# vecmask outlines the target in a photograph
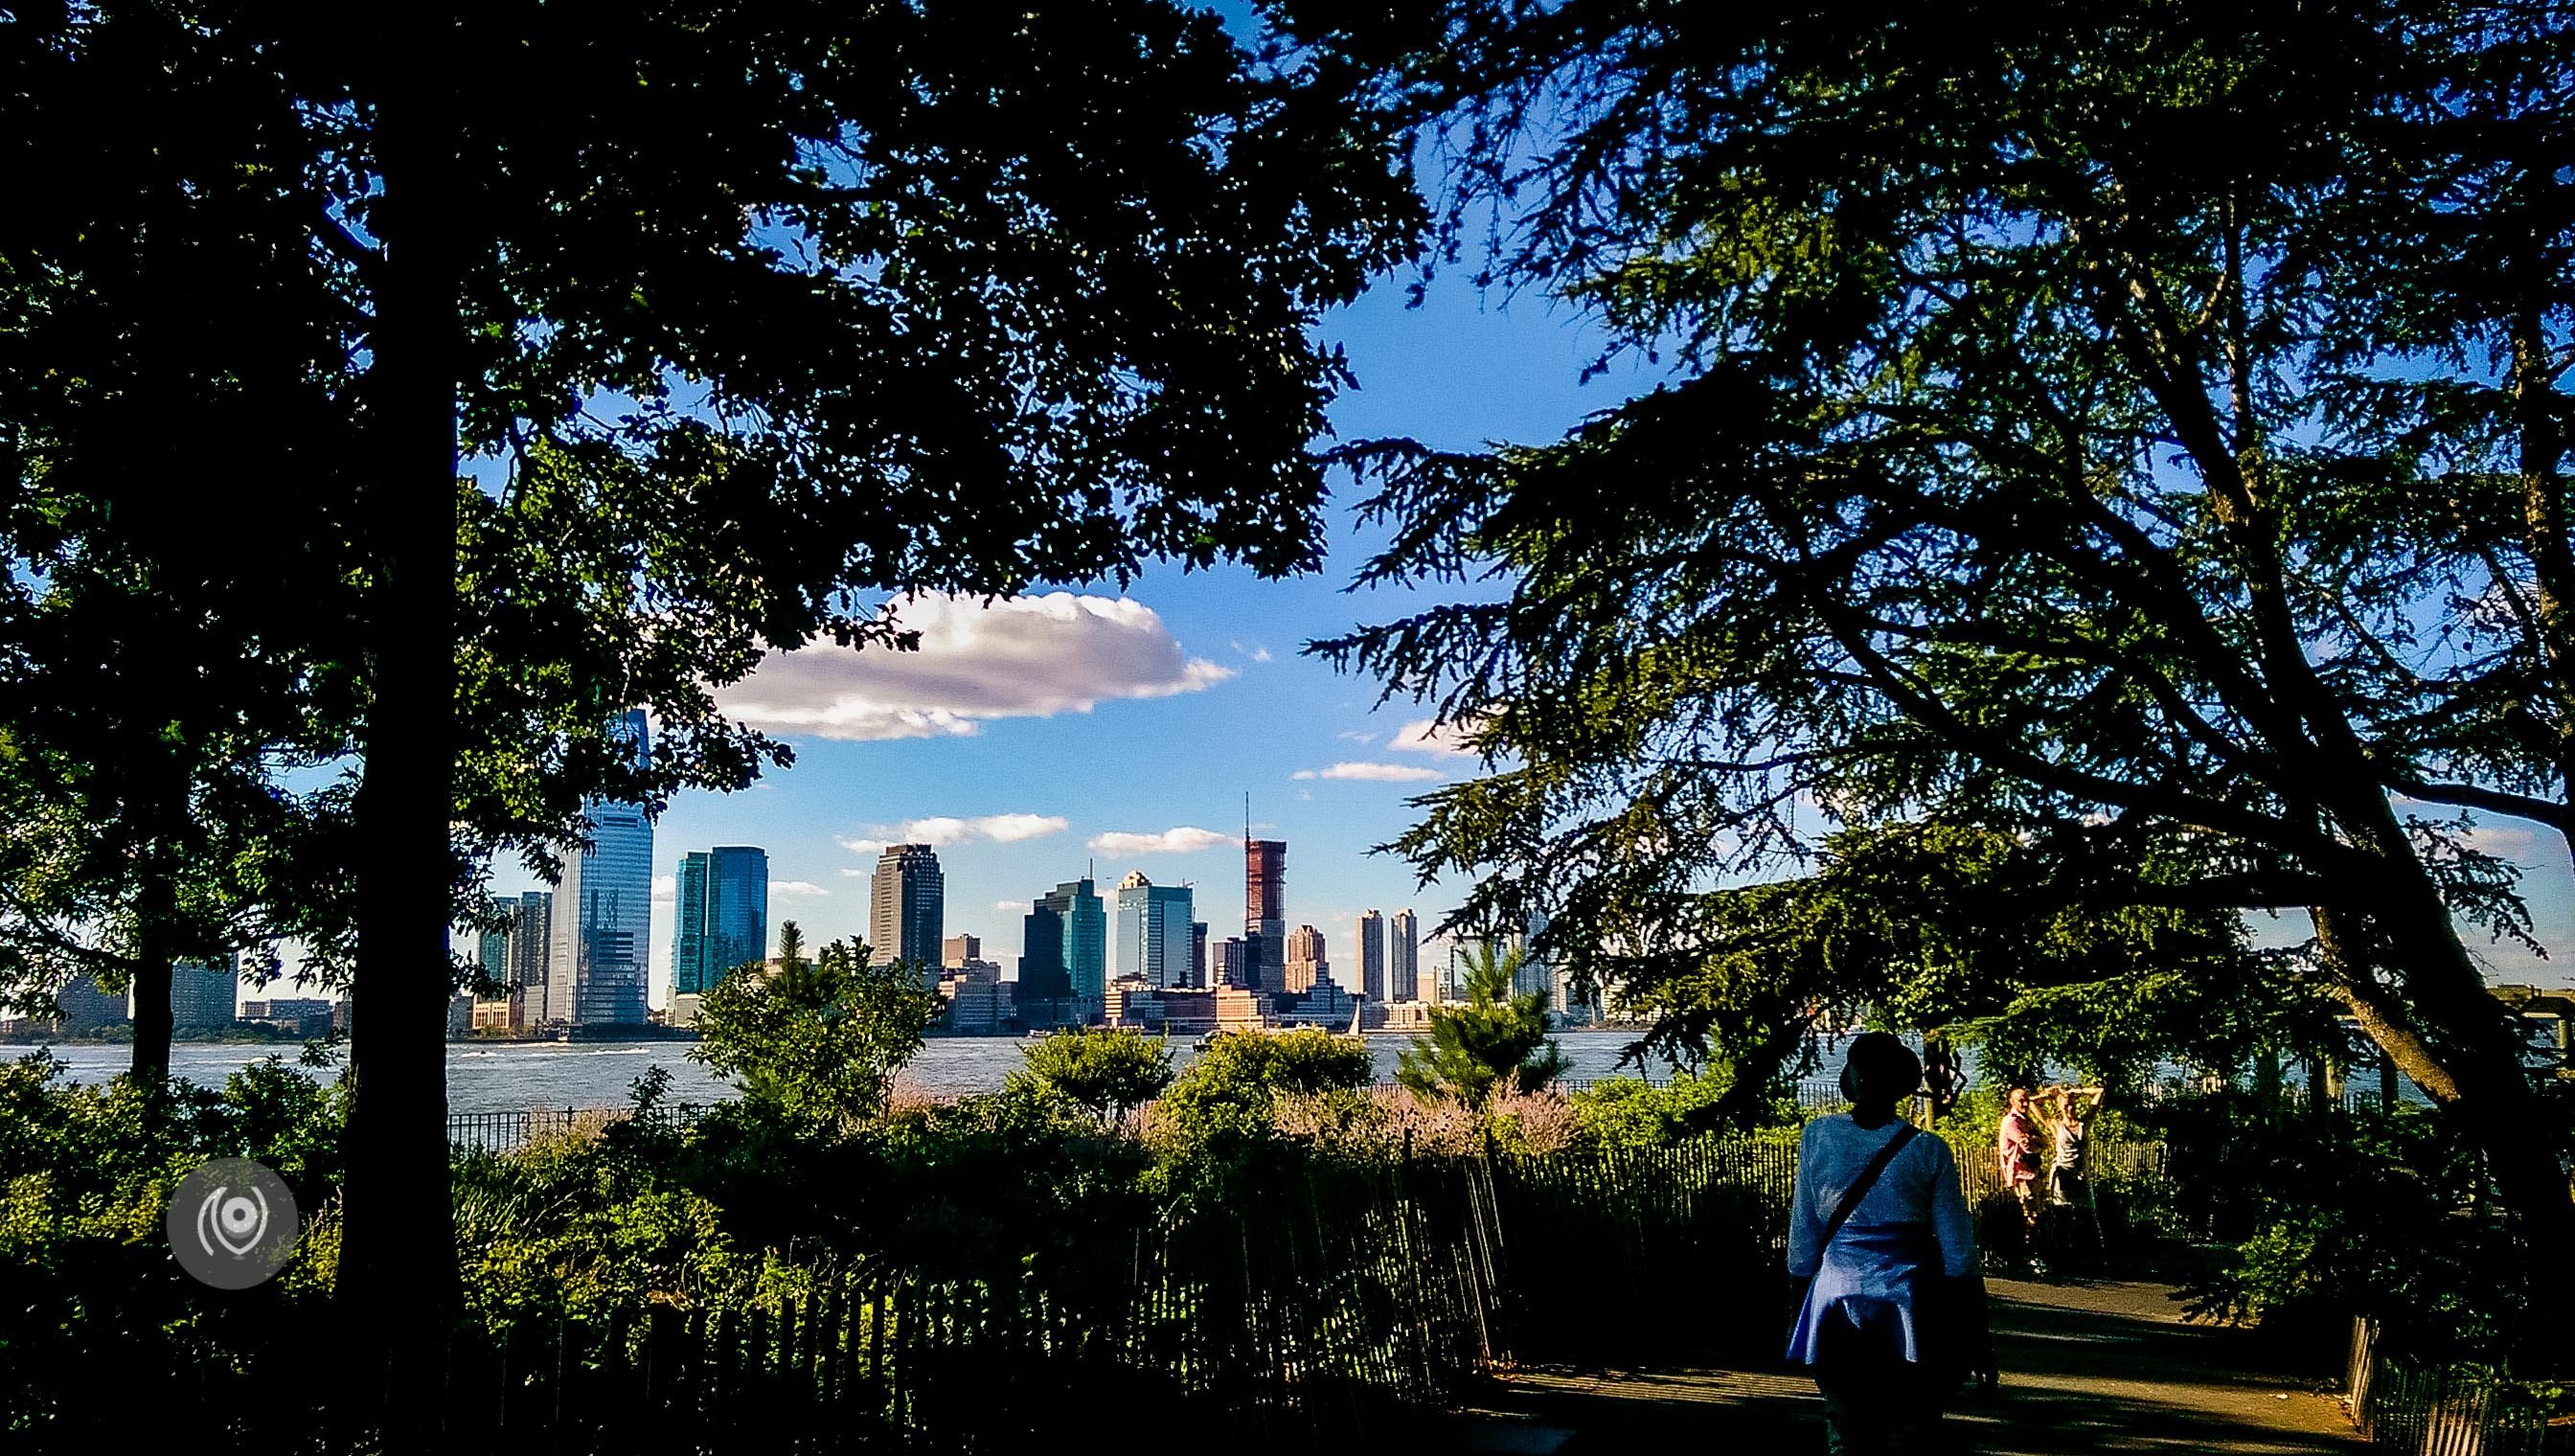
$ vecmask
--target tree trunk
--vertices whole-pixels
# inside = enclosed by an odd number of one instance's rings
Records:
[[[132,1081],[146,1089],[159,1087],[168,1079],[174,1023],[172,993],[176,894],[168,863],[157,851],[146,856],[136,901],[136,947],[132,977]]]
[[[2447,909],[2427,880],[2418,887],[2391,888],[2372,909],[2372,919],[2386,930],[2385,963],[2402,967],[2401,981],[2421,1035],[2411,1042],[2401,1034],[2381,1041],[2382,1048],[2398,1059],[2429,1046],[2443,1076],[2416,1079],[2434,1099],[2460,1113],[2460,1124],[2486,1156],[2488,1171],[2533,1259],[2527,1265],[2534,1278],[2550,1264],[2543,1255],[2575,1245],[2575,1199],[2558,1153],[2557,1119],[2532,1085],[2516,1020],[2491,993],[2463,945]],[[2526,1374],[2553,1375],[2575,1370],[2575,1325],[2544,1316],[2525,1332]],[[2383,1026],[2364,1013],[2362,1023],[2377,1039]]]
[[[385,63],[392,76],[378,112],[385,267],[372,335],[377,467],[362,514],[373,576],[367,609],[369,698],[364,734],[364,775],[355,805],[357,840],[367,848],[356,870],[357,967],[352,999],[352,1094],[339,1299],[361,1326],[358,1399],[370,1407],[381,1392],[386,1449],[423,1449],[432,1439],[442,1380],[440,1352],[459,1304],[445,1115],[445,1015],[453,978],[447,944],[455,870],[449,829],[453,803],[457,392],[460,258],[456,229],[456,120],[445,15],[409,13],[395,18]]]

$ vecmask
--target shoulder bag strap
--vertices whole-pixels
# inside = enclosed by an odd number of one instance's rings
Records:
[[[1818,1250],[1828,1246],[1854,1212],[1896,1154],[1912,1139],[1918,1129],[1906,1122],[1873,1156],[1843,1195],[1830,1215],[1818,1244]]]

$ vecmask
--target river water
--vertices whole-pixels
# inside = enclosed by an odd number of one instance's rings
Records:
[[[448,1098],[451,1112],[515,1111],[532,1108],[596,1108],[624,1104],[634,1081],[656,1064],[671,1072],[673,1100],[704,1103],[731,1095],[729,1084],[686,1056],[692,1042],[450,1044],[447,1060]],[[900,1084],[908,1092],[937,1099],[993,1091],[1022,1061],[1023,1041],[998,1037],[944,1037],[930,1040],[906,1068]],[[201,1084],[218,1085],[236,1069],[281,1051],[274,1044],[182,1043],[172,1047],[173,1074]],[[1567,1077],[1578,1082],[1621,1074],[1616,1062],[1633,1033],[1614,1031],[1575,1031],[1560,1034],[1556,1040],[1573,1066]],[[103,1081],[130,1066],[131,1047],[113,1042],[49,1047],[76,1081]],[[1381,1081],[1392,1081],[1398,1052],[1411,1038],[1398,1034],[1366,1038]],[[1176,1066],[1185,1066],[1195,1053],[1192,1041],[1176,1037],[1169,1043]],[[1669,1075],[1671,1065],[1657,1061],[1648,1070],[1656,1079]],[[15,1048],[0,1048],[0,1057],[26,1054]],[[295,1047],[284,1048],[288,1064],[295,1064]]]

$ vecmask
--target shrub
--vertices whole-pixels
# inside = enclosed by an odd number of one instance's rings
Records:
[[[1024,1067],[1012,1079],[1072,1099],[1097,1117],[1114,1120],[1154,1099],[1174,1080],[1168,1047],[1132,1028],[1063,1030],[1023,1047]]]

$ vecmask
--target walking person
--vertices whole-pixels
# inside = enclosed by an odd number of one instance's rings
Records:
[[[1922,1070],[1912,1051],[1892,1035],[1872,1031],[1853,1039],[1840,1080],[1852,1111],[1816,1118],[1803,1130],[1792,1198],[1787,1260],[1789,1274],[1808,1281],[1789,1340],[1788,1360],[1810,1368],[1824,1401],[1828,1451],[1834,1456],[1917,1456],[1929,1452],[1946,1399],[1959,1379],[1971,1372],[1988,1387],[1994,1381],[1974,1236],[1952,1152],[1942,1139],[1900,1120],[1895,1105],[1915,1091]]]

